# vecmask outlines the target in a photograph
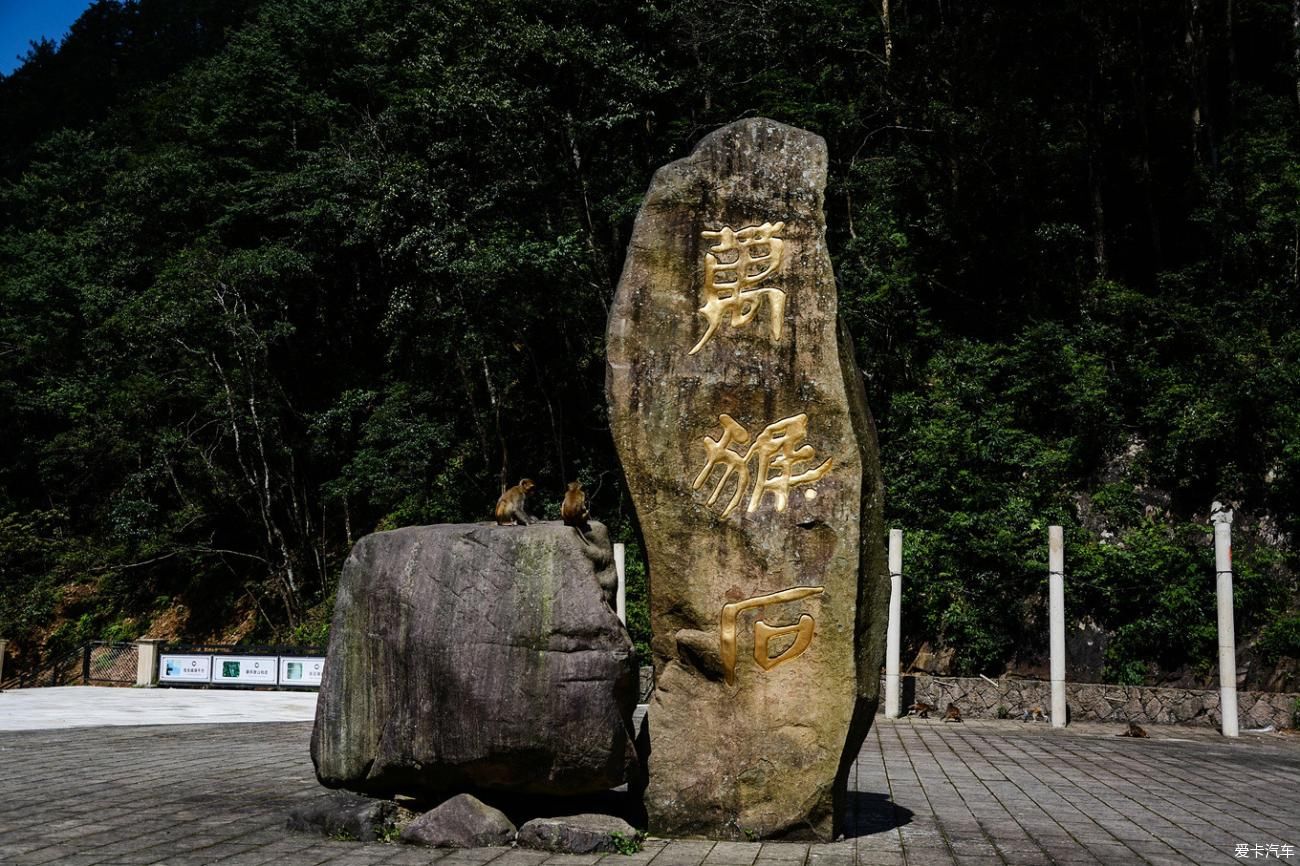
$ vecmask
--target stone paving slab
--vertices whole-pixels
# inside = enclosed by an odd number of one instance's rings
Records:
[[[389,843],[358,843],[284,831],[285,814],[294,803],[320,794],[308,755],[309,723],[86,728],[0,732],[0,866],[212,866],[427,866],[875,866],[1099,866],[1236,863],[1267,859],[1300,865],[1300,851],[1283,858],[1283,845],[1300,847],[1300,738],[1277,735],[1228,741],[1201,729],[1157,728],[1149,741],[1114,737],[1116,726],[1076,725],[1065,731],[1018,723],[878,719],[852,774],[848,839],[832,844],[649,840],[640,854],[577,857],[506,848],[443,851]],[[1239,844],[1251,846],[1247,858],[1234,857]]]
[[[0,693],[0,731],[113,726],[167,725],[310,721],[314,720],[317,695],[314,691],[257,691],[242,689],[155,688],[149,689],[70,686],[7,690]]]

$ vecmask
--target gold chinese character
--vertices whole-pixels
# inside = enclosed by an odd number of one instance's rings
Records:
[[[743,454],[731,450],[731,443],[743,446],[750,442],[750,434],[728,414],[718,416],[723,431],[719,439],[703,436],[707,454],[706,464],[694,480],[692,489],[699,490],[717,465],[723,465],[724,470],[706,504],[713,505],[730,477],[735,473],[737,480],[736,488],[721,516],[725,518],[737,507],[750,480],[749,461],[757,455],[757,475],[747,508],[748,513],[756,512],[765,494],[774,496],[776,511],[785,511],[790,488],[819,480],[832,468],[833,458],[812,469],[796,474],[794,470],[795,464],[813,460],[816,456],[814,447],[802,443],[807,434],[808,414],[802,413],[768,425]]]
[[[804,413],[767,425],[750,450],[758,455],[758,476],[747,510],[752,513],[757,509],[765,493],[772,493],[777,511],[785,511],[790,487],[815,482],[825,475],[833,464],[829,458],[819,466],[796,475],[793,471],[794,464],[812,460],[815,456],[815,448],[806,444],[800,445],[806,437],[808,416]],[[779,473],[774,479],[771,475],[773,470]]]
[[[699,311],[709,323],[706,332],[688,354],[695,354],[717,330],[725,314],[730,313],[732,328],[746,325],[757,313],[765,295],[769,298],[771,309],[771,332],[774,339],[780,339],[786,296],[780,288],[759,285],[780,268],[783,251],[783,240],[777,236],[784,228],[784,222],[766,222],[761,225],[745,227],[737,231],[725,226],[720,231],[703,231],[701,235],[705,240],[717,241],[709,249],[705,261],[705,302]]]
[[[742,446],[749,442],[750,436],[744,427],[727,414],[720,414],[719,419],[723,432],[719,439],[715,440],[706,435],[704,441],[707,453],[706,464],[693,483],[693,489],[699,490],[714,467],[720,463],[724,464],[724,471],[707,503],[713,506],[727,480],[734,472],[737,476],[737,487],[723,514],[725,518],[738,504],[749,481],[750,474],[748,469],[749,451],[743,456],[731,450],[729,446],[733,441]]]
[[[765,671],[797,657],[807,650],[814,636],[815,620],[804,612],[796,624],[787,626],[770,626],[761,618],[754,623],[754,660]],[[800,586],[723,605],[720,619],[720,652],[727,684],[734,683],[737,648],[736,624],[739,614],[746,609],[799,600],[823,593],[824,587]],[[788,648],[774,657],[770,656],[770,643],[774,638],[790,634],[795,634],[795,640]]]

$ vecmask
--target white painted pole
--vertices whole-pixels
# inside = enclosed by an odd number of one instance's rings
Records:
[[[617,575],[616,608],[616,613],[620,621],[626,626],[626,586],[625,563],[625,543],[615,543],[613,546],[614,558]]]
[[[1214,524],[1216,564],[1216,584],[1220,690],[1221,694],[1222,735],[1236,738],[1239,734],[1233,600],[1231,537],[1231,524],[1224,519]]]
[[[1063,531],[1061,526],[1050,526],[1049,531],[1049,577],[1051,712],[1051,725],[1055,728],[1065,728],[1067,712],[1065,689],[1065,630],[1063,578]]]
[[[901,630],[902,556],[903,531],[899,529],[891,529],[889,535],[888,564],[891,580],[885,667],[886,671],[885,696],[885,714],[887,718],[897,718],[900,714],[900,652]]]

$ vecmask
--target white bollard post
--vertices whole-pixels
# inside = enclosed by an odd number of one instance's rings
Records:
[[[1049,526],[1049,587],[1051,723],[1054,728],[1063,728],[1066,724],[1067,709],[1065,691],[1065,647],[1063,569],[1063,531],[1061,526]]]
[[[617,574],[616,613],[620,621],[626,626],[626,587],[625,564],[625,543],[614,543],[613,548],[615,565]]]
[[[1231,539],[1231,527],[1229,518],[1217,520],[1214,525],[1216,572],[1217,621],[1222,724],[1222,735],[1236,738],[1239,734],[1233,593]]]
[[[897,718],[900,714],[900,673],[902,550],[903,533],[901,529],[891,529],[889,534],[888,565],[891,581],[891,592],[889,606],[886,656],[885,665],[885,714],[887,718]]]

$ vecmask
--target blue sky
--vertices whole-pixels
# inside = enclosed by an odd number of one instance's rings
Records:
[[[30,42],[39,40],[43,35],[58,43],[79,15],[91,4],[91,0],[0,0],[0,73],[9,74],[19,63],[19,58],[27,52]]]

